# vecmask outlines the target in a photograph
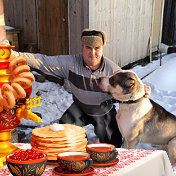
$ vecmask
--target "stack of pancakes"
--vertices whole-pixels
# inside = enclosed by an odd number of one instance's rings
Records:
[[[70,124],[61,124],[64,126],[64,130],[57,131],[53,131],[50,126],[43,127],[34,129],[32,132],[31,143],[32,149],[37,151],[40,152],[44,152],[47,154],[48,158],[48,160],[57,160],[57,154],[62,152],[69,151],[86,151],[87,140],[86,137],[85,129],[81,127]]]

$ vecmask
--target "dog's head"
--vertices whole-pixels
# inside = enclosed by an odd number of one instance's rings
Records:
[[[122,70],[120,71],[115,73],[111,76],[107,77],[102,77],[100,83],[100,87],[103,91],[111,93],[114,98],[121,101],[136,100],[140,98],[145,95],[144,86],[142,82],[134,72],[129,70]]]

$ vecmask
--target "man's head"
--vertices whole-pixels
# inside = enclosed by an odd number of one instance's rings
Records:
[[[83,30],[81,37],[82,47],[83,58],[85,63],[93,70],[95,70],[100,66],[101,62],[101,57],[102,59],[104,45],[106,44],[106,35],[104,31],[89,30],[85,29],[87,30]]]

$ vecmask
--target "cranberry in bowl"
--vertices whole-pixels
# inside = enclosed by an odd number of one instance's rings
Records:
[[[43,173],[46,167],[47,161],[47,155],[43,153],[42,153],[27,149],[28,150],[22,151],[20,151],[6,156],[6,161],[8,168],[13,176],[26,175],[30,175],[41,176]]]

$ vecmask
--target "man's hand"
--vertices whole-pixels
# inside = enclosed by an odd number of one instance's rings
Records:
[[[7,46],[9,46],[9,41],[7,40],[1,40],[0,43],[0,45]]]
[[[145,93],[144,97],[149,98],[151,94],[151,87],[147,85],[144,84],[144,87]]]

